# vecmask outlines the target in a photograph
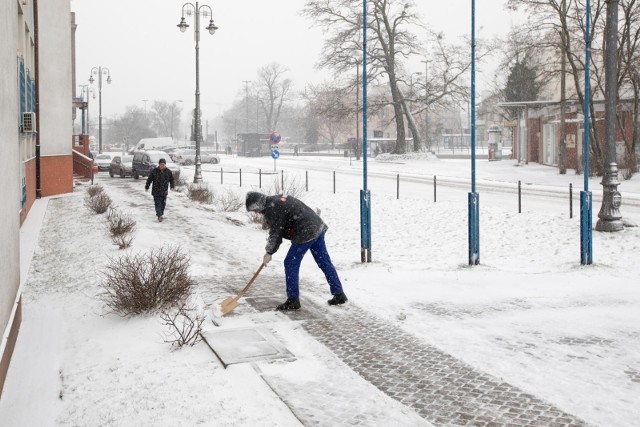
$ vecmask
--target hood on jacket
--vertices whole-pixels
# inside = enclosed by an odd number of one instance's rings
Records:
[[[246,196],[246,207],[247,211],[254,212],[261,212],[265,209],[266,203],[266,197],[263,193],[257,192],[248,192]]]

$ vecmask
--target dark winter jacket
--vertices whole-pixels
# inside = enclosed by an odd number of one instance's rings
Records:
[[[153,183],[152,194],[154,196],[167,196],[169,186],[173,189],[175,188],[173,174],[166,166],[164,170],[160,170],[160,168],[156,167],[150,173],[146,182],[145,189],[149,189],[149,188]]]
[[[278,250],[283,238],[290,240],[294,245],[309,242],[327,231],[328,227],[313,210],[301,201],[291,196],[283,197],[282,195],[270,196],[255,192],[250,192],[247,196],[247,210],[259,212],[263,214],[270,229],[267,244],[265,249],[267,253],[272,254]]]

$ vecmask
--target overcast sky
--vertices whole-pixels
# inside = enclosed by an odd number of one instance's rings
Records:
[[[92,67],[108,67],[113,81],[109,86],[103,81],[103,115],[121,114],[128,105],[137,105],[150,107],[153,100],[183,100],[184,111],[193,110],[195,102],[195,47],[192,17],[186,19],[190,26],[184,34],[178,28],[184,2],[163,0],[71,0],[71,10],[76,13],[76,54],[77,84],[87,84]],[[209,22],[202,24],[200,48],[200,76],[201,106],[204,118],[214,118],[244,92],[244,80],[255,80],[258,67],[275,61],[287,66],[297,87],[303,89],[305,81],[320,82],[324,74],[315,69],[323,39],[322,32],[299,14],[305,0],[224,0],[204,2],[212,8],[214,21],[220,29],[212,36],[203,29]],[[449,40],[470,33],[471,0],[416,0],[417,7],[425,23],[435,30],[443,31]],[[478,34],[484,37],[505,33],[512,24],[512,17],[504,8],[505,0],[476,0],[476,22]],[[482,76],[478,76],[478,90],[482,91]],[[487,79],[494,72],[487,71]]]

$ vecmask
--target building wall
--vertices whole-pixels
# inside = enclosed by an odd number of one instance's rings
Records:
[[[0,0],[0,15],[3,19],[0,28],[0,88],[0,147],[3,157],[3,176],[0,188],[0,263],[0,331],[2,335],[0,345],[0,393],[2,388],[19,325],[19,311],[14,311],[20,283],[19,235],[20,227],[21,195],[21,171],[19,125],[19,98],[18,85],[17,52],[19,44],[19,31],[23,33],[24,22],[32,24],[32,15],[28,10],[20,17],[21,2],[14,0]]]
[[[39,28],[39,76],[38,80],[39,98],[39,129],[41,164],[41,188],[43,196],[65,193],[73,191],[72,132],[72,99],[73,95],[72,78],[71,15],[69,0],[48,0],[38,2]]]

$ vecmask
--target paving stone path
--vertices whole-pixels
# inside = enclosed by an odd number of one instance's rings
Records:
[[[498,426],[527,426],[570,427],[587,425],[583,421],[530,394],[475,369],[463,362],[423,342],[393,325],[384,322],[353,304],[343,310],[332,310],[332,316],[319,319],[311,319],[303,323],[304,329],[334,352],[342,361],[383,392],[405,405],[412,408],[425,419],[435,425]]]
[[[428,423],[438,426],[527,426],[568,427],[587,426],[586,422],[557,408],[553,405],[477,369],[426,343],[396,326],[382,320],[351,303],[341,307],[328,307],[317,295],[327,296],[324,287],[317,285],[304,290],[309,297],[301,296],[303,310],[285,313],[292,321],[300,322],[303,329],[334,353],[346,365],[379,390],[414,411]],[[281,302],[283,291],[280,277],[269,277],[265,275],[262,279],[262,295],[271,293],[280,297],[246,299],[253,312],[272,311],[277,302]],[[302,394],[300,390],[296,393],[284,384],[278,384],[272,379],[272,387],[296,413],[296,402],[291,396]],[[324,425],[316,418],[308,418],[299,410],[297,414],[306,425]],[[367,425],[366,419],[351,420],[352,425]],[[340,414],[324,420],[341,419]]]

